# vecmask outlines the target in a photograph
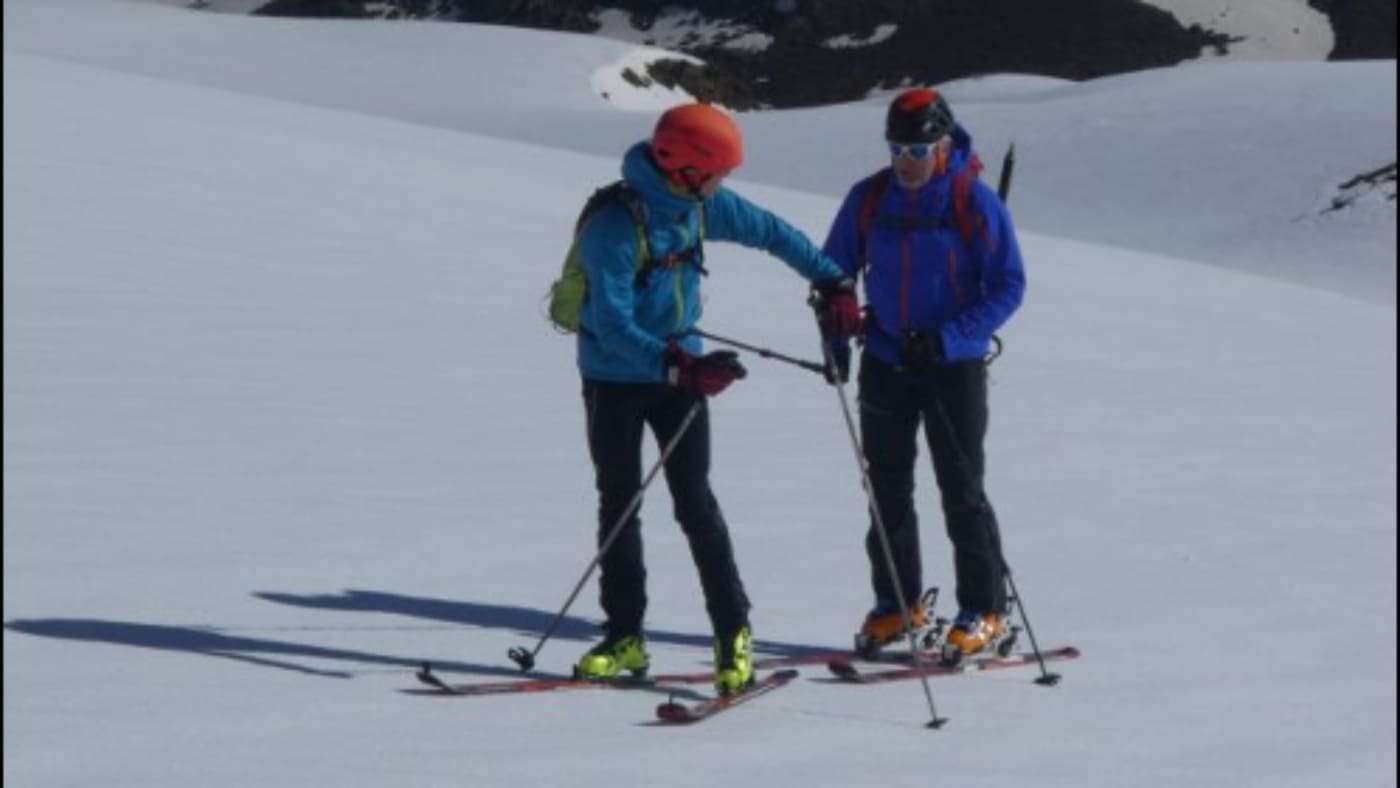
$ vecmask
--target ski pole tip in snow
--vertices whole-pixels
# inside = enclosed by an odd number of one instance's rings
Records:
[[[936,730],[941,728],[948,722],[948,718],[940,718],[936,717],[924,726],[927,728]]]

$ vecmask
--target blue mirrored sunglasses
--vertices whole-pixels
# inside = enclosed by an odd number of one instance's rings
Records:
[[[933,153],[937,146],[937,143],[915,143],[911,144],[889,143],[889,150],[892,157],[907,156],[914,159],[926,159]]]

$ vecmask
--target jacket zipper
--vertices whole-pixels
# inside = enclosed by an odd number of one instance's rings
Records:
[[[910,329],[913,255],[912,232],[901,232],[901,238],[902,260],[903,264],[901,288],[901,331]],[[905,194],[905,210],[907,214],[912,212],[908,209],[917,207],[913,195]],[[912,214],[917,215],[916,209]]]
[[[685,311],[683,285],[680,265],[676,265],[671,267],[671,273],[673,278],[674,292],[674,298],[676,305],[676,316],[674,328],[674,332],[679,332],[683,326]]]

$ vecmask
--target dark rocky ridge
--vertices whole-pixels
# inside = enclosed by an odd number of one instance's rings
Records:
[[[677,61],[658,63],[648,76],[666,85],[680,84],[692,94],[739,108],[807,106],[856,99],[873,89],[908,83],[936,84],[957,78],[996,72],[1037,74],[1078,80],[1174,64],[1197,57],[1204,47],[1229,48],[1227,36],[1195,26],[1183,28],[1170,13],[1134,0],[771,0],[677,0],[664,6],[695,9],[708,18],[730,20],[774,37],[772,45],[759,52],[747,52],[706,44],[687,45],[683,50],[706,61],[704,68]],[[273,0],[257,12],[270,15],[327,16],[367,16],[389,7],[399,15],[582,32],[597,30],[592,14],[596,8],[620,8],[630,13],[634,27],[649,30],[661,4],[636,0],[396,0],[368,4],[363,0]],[[1395,0],[1308,0],[1330,18],[1337,38],[1332,59],[1396,58]],[[876,44],[852,49],[829,49],[820,43],[839,34],[865,38],[885,23],[899,26],[893,37]]]
[[[1335,38],[1334,50],[1328,57],[1333,60],[1384,59],[1397,59],[1397,20],[1395,0],[1308,0],[1309,6],[1326,14],[1331,22]]]

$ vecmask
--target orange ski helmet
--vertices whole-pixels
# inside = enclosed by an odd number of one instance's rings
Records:
[[[742,138],[738,126],[728,115],[712,106],[704,104],[688,104],[675,107],[665,112],[657,122],[651,144],[654,159],[665,173],[674,173],[687,168],[693,168],[708,176],[728,174],[742,163]]]

